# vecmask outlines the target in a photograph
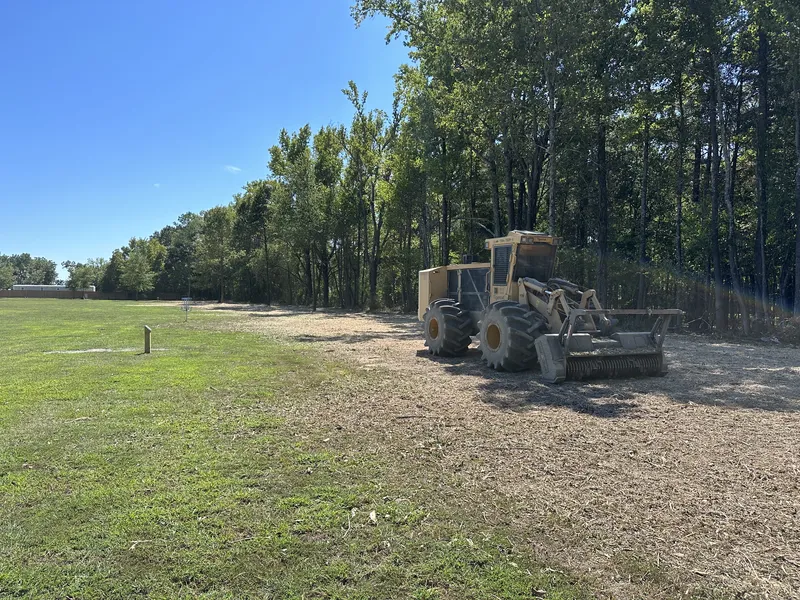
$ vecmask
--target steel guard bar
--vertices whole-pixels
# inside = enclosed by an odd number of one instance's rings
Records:
[[[663,344],[669,326],[673,317],[682,315],[683,311],[679,309],[573,309],[563,323],[559,335],[559,341],[564,349],[565,355],[569,356],[569,346],[574,330],[575,321],[584,316],[612,316],[616,315],[647,316],[658,316],[649,334],[655,347],[660,350]]]

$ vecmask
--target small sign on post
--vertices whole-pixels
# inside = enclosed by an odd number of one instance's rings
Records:
[[[147,326],[144,326],[144,354],[151,354],[151,328]]]
[[[183,302],[182,309],[185,313],[185,321],[188,321],[188,315],[191,309],[191,297],[183,297],[182,300]]]

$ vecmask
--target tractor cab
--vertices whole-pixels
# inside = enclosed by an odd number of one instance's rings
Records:
[[[500,300],[517,299],[517,281],[522,278],[527,278],[542,282],[550,280],[554,271],[556,259],[557,239],[544,233],[515,230],[504,237],[488,239],[485,244],[486,249],[491,250],[491,272],[488,292],[492,303]]]

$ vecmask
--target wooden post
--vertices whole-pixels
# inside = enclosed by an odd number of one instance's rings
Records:
[[[149,354],[151,353],[151,328],[147,326],[144,326],[144,353]]]

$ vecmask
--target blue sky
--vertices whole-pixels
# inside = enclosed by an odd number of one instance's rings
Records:
[[[352,109],[341,91],[350,79],[369,92],[369,106],[390,109],[396,68],[408,58],[401,42],[384,43],[387,21],[373,20],[356,29],[349,12],[350,0],[132,2],[12,0],[0,5],[0,254],[29,253],[58,261],[105,257],[133,236],[147,236],[184,213],[229,202],[246,181],[266,176],[268,150],[283,127],[293,131],[309,121],[314,129],[330,123],[348,123]]]

